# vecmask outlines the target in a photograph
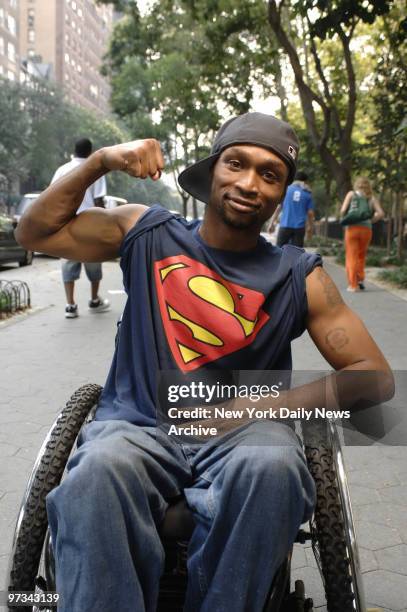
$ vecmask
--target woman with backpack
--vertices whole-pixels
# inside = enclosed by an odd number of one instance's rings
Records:
[[[376,222],[384,217],[384,212],[373,193],[370,181],[364,177],[358,177],[355,181],[354,186],[354,190],[348,192],[341,207],[340,214],[342,218],[341,224],[346,226],[345,233],[346,270],[348,281],[347,291],[354,292],[365,289],[364,281],[365,275],[365,263],[367,251],[372,237],[372,223]]]

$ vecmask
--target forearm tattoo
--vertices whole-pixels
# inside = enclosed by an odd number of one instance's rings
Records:
[[[338,352],[349,342],[349,338],[347,337],[345,329],[341,327],[333,329],[327,333],[326,338],[325,338],[328,345],[331,349]]]
[[[342,298],[337,288],[329,276],[325,273],[321,267],[318,267],[318,279],[322,286],[326,297],[327,304],[332,307],[337,306],[344,303],[343,302]]]

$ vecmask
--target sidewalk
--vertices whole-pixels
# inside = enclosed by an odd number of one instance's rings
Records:
[[[99,315],[88,314],[86,307],[88,296],[88,282],[82,279],[77,289],[81,316],[75,320],[64,320],[59,267],[59,262],[51,260],[47,264],[46,283],[32,280],[31,286],[34,304],[41,306],[36,312],[0,326],[0,357],[1,361],[0,410],[0,584],[4,584],[14,525],[25,487],[33,462],[51,423],[76,388],[88,382],[104,383],[112,355],[116,325],[124,304],[124,295],[117,293],[122,288],[119,265],[115,262],[104,264],[103,295],[110,299],[113,309]],[[381,606],[385,611],[407,611],[407,518],[407,447],[346,447],[345,452],[367,593],[369,605]],[[327,262],[326,267],[340,288],[347,303],[359,313],[395,370],[407,370],[407,303],[388,291],[368,283],[366,293],[346,294],[344,270]],[[324,610],[321,584],[310,547],[296,547],[293,563],[294,571],[293,578],[300,577],[305,580],[306,590],[320,610]],[[305,333],[293,345],[295,369],[327,370],[327,365]],[[16,270],[15,278],[21,278],[20,270]]]
[[[344,452],[365,588],[368,607],[381,607],[384,612],[396,611],[407,612],[407,447],[375,445],[370,447],[345,447]],[[345,301],[362,319],[394,370],[407,370],[407,301],[379,286],[367,281],[365,292],[353,293],[346,292],[346,281],[344,268],[331,262],[324,262],[324,266],[339,288]],[[320,610],[325,610],[322,585],[311,547],[296,546],[293,561],[293,579],[300,578],[304,580],[307,591],[314,599],[314,604]],[[294,369],[324,370],[328,366],[306,333],[293,343],[293,358]]]

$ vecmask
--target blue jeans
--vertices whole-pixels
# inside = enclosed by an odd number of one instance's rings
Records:
[[[184,611],[192,612],[262,612],[275,572],[290,550],[301,524],[311,517],[315,500],[315,486],[306,464],[302,449],[294,432],[285,425],[264,421],[255,423],[200,446],[185,447],[167,438],[165,445],[158,442],[155,428],[141,428],[124,421],[99,421],[88,424],[80,435],[79,446],[69,463],[69,475],[47,496],[47,508],[56,563],[56,586],[62,600],[60,612],[117,612],[155,612],[158,595],[159,580],[163,570],[164,552],[157,528],[163,519],[169,500],[183,492],[197,522],[189,545],[188,584]]]

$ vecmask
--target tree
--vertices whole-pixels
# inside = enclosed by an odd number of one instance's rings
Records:
[[[115,27],[104,71],[110,75],[113,90],[112,101],[114,110],[126,123],[134,138],[157,137],[162,143],[167,163],[175,179],[180,168],[186,166],[207,149],[205,141],[217,126],[219,117],[215,102],[210,100],[201,81],[201,65],[196,53],[192,34],[196,34],[189,14],[178,4],[166,1],[160,7],[160,12],[154,11],[142,18],[134,6],[128,5],[125,18]],[[187,215],[187,204],[190,196],[181,190],[174,180],[183,202],[183,213]],[[194,203],[195,217],[198,211]],[[156,121],[151,120],[154,114]]]
[[[255,96],[279,95],[281,117],[292,121],[297,99],[287,75],[289,69],[299,96],[302,118],[296,126],[304,136],[308,160],[315,162],[314,149],[319,159],[317,168],[329,194],[333,182],[341,199],[350,188],[352,167],[366,166],[364,143],[372,123],[357,106],[358,96],[365,101],[367,97],[363,91],[371,79],[369,69],[374,59],[365,60],[362,40],[372,42],[371,26],[377,18],[388,13],[393,0],[367,0],[362,3],[338,0],[329,3],[324,0],[267,0],[166,0],[153,3],[150,15],[143,17],[135,13],[134,4],[121,2],[128,16],[120,27],[121,38],[112,44],[110,58],[113,62],[113,86],[115,93],[126,108],[123,117],[139,111],[145,101],[146,114],[156,110],[169,121],[177,116],[177,125],[189,135],[189,129],[196,124],[201,135],[206,133],[194,113],[200,104],[215,103],[220,114],[245,112],[251,108]],[[172,129],[173,150],[182,164],[195,155],[194,147],[189,144],[185,153],[179,134]],[[140,71],[139,86],[125,77],[126,71]],[[134,110],[129,113],[129,100],[135,88],[142,89],[134,100]],[[355,156],[353,147],[355,138],[359,141]],[[205,94],[201,103],[199,97],[200,93]]]
[[[20,86],[0,77],[0,114],[1,118],[0,125],[0,175],[2,175],[2,188],[7,193],[11,190],[14,184],[27,175],[27,165],[26,161],[27,157],[29,125],[28,118],[19,95]]]
[[[347,0],[338,0],[328,3],[323,0],[298,0],[289,4],[283,0],[278,5],[275,0],[268,0],[268,20],[278,43],[288,57],[298,91],[308,133],[330,177],[335,180],[339,196],[343,198],[351,186],[352,154],[352,135],[355,119],[357,96],[357,82],[352,57],[351,44],[357,26],[360,21],[372,24],[377,16],[388,12],[390,1],[382,0],[370,0],[364,3],[352,3]],[[342,105],[344,90],[338,92],[337,83],[328,77],[329,67],[323,64],[323,48],[328,36],[340,43],[341,55],[338,59],[345,76],[346,104]],[[298,36],[293,30],[293,25],[299,25],[299,17],[304,28],[301,34],[307,44],[308,56],[301,55],[298,49]],[[312,60],[318,80],[310,80],[307,68],[307,63]],[[312,12],[318,16],[312,20],[311,16]]]
[[[407,116],[406,112],[407,104],[407,45],[406,40],[407,18],[403,17],[403,8],[401,3],[396,3],[391,12],[383,20],[383,24],[377,35],[377,44],[382,48],[377,63],[377,69],[375,75],[375,86],[373,94],[373,119],[374,131],[369,143],[371,173],[375,176],[377,181],[382,187],[382,192],[390,194],[391,211],[393,219],[393,225],[397,230],[397,250],[398,258],[402,259],[403,252],[404,214],[404,200],[407,189]],[[391,234],[389,240],[388,247],[390,247]]]
[[[49,183],[57,167],[68,161],[74,150],[74,143],[81,137],[90,137],[95,148],[112,145],[121,142],[129,141],[131,137],[126,128],[115,118],[104,118],[79,107],[73,106],[65,101],[61,92],[57,87],[39,80],[26,85],[15,84],[8,81],[1,82],[0,93],[0,113],[3,119],[0,123],[0,161],[1,189],[4,193],[4,199],[8,198],[10,191],[18,189],[19,182],[23,192],[32,191],[42,191]],[[132,202],[151,204],[160,200],[170,208],[178,208],[179,202],[161,180],[157,185],[152,181],[137,181],[122,173],[111,173],[107,179],[109,192],[114,195],[123,197]]]

